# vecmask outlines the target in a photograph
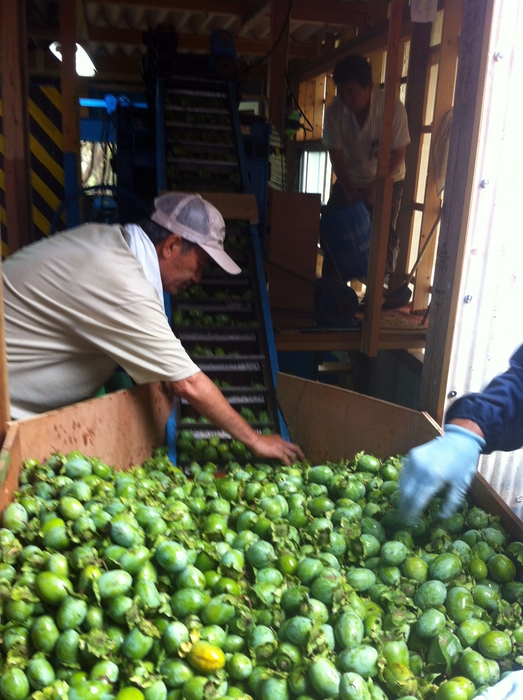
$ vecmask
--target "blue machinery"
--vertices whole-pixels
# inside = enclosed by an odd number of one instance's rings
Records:
[[[174,331],[198,365],[218,384],[230,403],[238,409],[251,409],[256,416],[252,426],[259,429],[270,428],[288,438],[288,430],[277,406],[275,389],[278,363],[264,273],[262,248],[258,228],[245,222],[227,221],[228,252],[242,268],[242,274],[234,278],[214,268],[205,276],[200,286],[174,298],[166,299],[168,312]],[[246,158],[240,124],[235,86],[218,78],[180,75],[168,80],[158,79],[156,95],[156,166],[158,191],[169,190],[216,192],[254,192],[257,198],[261,225],[265,220],[268,173],[268,143],[271,128],[263,124],[261,149],[249,142],[252,158]],[[182,402],[180,419],[183,427],[192,430],[195,437],[207,438],[217,431],[200,423],[189,405]],[[172,420],[168,428],[172,439],[174,428]]]

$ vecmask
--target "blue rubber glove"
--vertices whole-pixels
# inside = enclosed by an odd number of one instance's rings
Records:
[[[477,696],[476,700],[521,700],[523,697],[523,671],[517,671],[508,674],[505,678],[492,687],[484,691],[481,695]]]
[[[440,513],[442,518],[450,518],[460,505],[476,473],[479,457],[486,444],[482,438],[467,429],[451,424],[444,426],[445,434],[429,442],[411,450],[406,457],[400,480],[401,497],[399,506],[407,520],[411,520],[423,511],[434,496],[443,488],[447,486],[447,494]]]

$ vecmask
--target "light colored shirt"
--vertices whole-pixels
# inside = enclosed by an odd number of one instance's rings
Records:
[[[153,286],[156,290],[162,306],[165,312],[164,292],[161,279],[161,275],[158,257],[154,244],[141,227],[136,224],[126,224],[122,230],[124,238],[131,251],[141,265],[146,278]]]
[[[368,187],[376,178],[384,108],[384,90],[372,90],[368,116],[361,128],[354,114],[338,96],[325,111],[323,142],[328,150],[343,150],[344,160],[355,188]],[[394,108],[391,149],[398,149],[410,143],[406,111],[401,101],[397,99]],[[399,181],[405,178],[405,162],[394,177],[394,181]]]
[[[139,385],[155,381],[179,381],[197,373],[199,369],[189,357],[170,328],[155,287],[147,280],[142,267],[125,242],[122,227],[99,224],[87,224],[22,248],[3,263],[5,327],[12,418],[22,418],[90,398],[104,384],[119,364]]]

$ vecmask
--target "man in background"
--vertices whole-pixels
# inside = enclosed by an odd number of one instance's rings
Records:
[[[327,147],[336,178],[326,210],[343,207],[361,198],[372,213],[384,111],[384,91],[374,88],[371,67],[368,61],[360,55],[352,55],[336,64],[333,75],[337,88],[337,98],[330,104],[325,113],[323,142]],[[405,150],[410,141],[406,112],[402,102],[397,98],[394,109],[389,175],[394,179],[386,268],[388,275],[394,271],[399,248],[396,226],[401,200],[405,170]],[[323,275],[336,276],[334,262],[327,257],[324,261]]]

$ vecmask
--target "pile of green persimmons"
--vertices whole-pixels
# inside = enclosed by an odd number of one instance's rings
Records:
[[[123,473],[78,453],[52,455],[43,464],[27,460],[15,501],[4,509],[0,537],[1,665],[0,696],[1,700],[117,700],[298,699],[383,700],[388,699],[468,700],[522,662],[523,543],[510,542],[497,519],[468,504],[450,520],[438,519],[439,502],[432,501],[427,515],[406,526],[397,508],[400,459],[379,460],[364,453],[340,464],[279,466],[231,463],[225,475],[215,474],[215,464],[190,464],[188,477],[158,451],[142,465]]]

